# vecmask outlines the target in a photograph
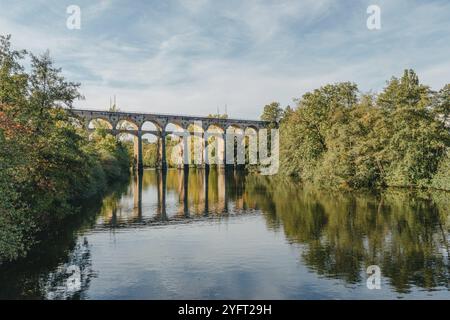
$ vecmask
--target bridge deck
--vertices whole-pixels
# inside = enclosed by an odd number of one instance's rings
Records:
[[[94,109],[75,109],[75,108],[70,110],[76,114],[81,114],[89,112],[93,115],[96,114],[112,115],[116,115],[120,117],[135,116],[145,116],[159,118],[173,118],[187,120],[200,120],[209,121],[213,120],[223,122],[249,123],[257,123],[264,126],[269,124],[271,122],[259,120],[246,119],[232,118],[224,118],[210,117],[181,114],[157,113],[150,113],[134,111],[110,111]]]

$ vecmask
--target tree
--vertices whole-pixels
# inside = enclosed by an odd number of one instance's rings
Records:
[[[284,110],[282,115],[282,119],[283,121],[287,119],[288,119],[289,115],[290,117],[294,111],[293,110],[290,106],[289,104]]]
[[[269,104],[264,106],[264,109],[262,114],[260,118],[261,118],[262,121],[266,121],[274,123],[278,123],[281,119],[283,114],[283,110],[278,102],[273,102]]]
[[[450,143],[450,134],[441,118],[448,116],[449,92],[448,85],[434,95],[427,86],[420,83],[418,77],[413,70],[406,70],[401,78],[392,77],[382,92],[377,95],[371,94],[359,94],[356,85],[348,82],[324,86],[311,92],[304,94],[302,98],[297,100],[298,106],[281,124],[280,155],[282,173],[299,177],[303,180],[333,187],[345,187],[356,188],[382,186],[427,187],[433,186],[450,191],[449,161],[448,150]]]
[[[105,188],[106,179],[117,179],[119,175],[128,173],[129,165],[129,156],[119,141],[112,136],[102,137],[89,141],[87,132],[75,126],[71,120],[70,109],[75,99],[83,98],[78,90],[79,84],[66,81],[61,74],[61,69],[54,67],[48,52],[40,56],[31,55],[31,71],[27,74],[19,61],[25,57],[26,52],[13,50],[10,44],[10,36],[4,37],[0,36],[0,263],[24,256],[34,243],[36,233],[40,230],[48,230],[50,225],[55,224],[73,211],[78,200],[97,193]]]
[[[23,103],[26,95],[28,77],[24,72],[24,67],[18,62],[23,59],[27,53],[25,50],[18,51],[11,48],[11,44],[10,42],[11,36],[0,36],[0,102],[4,105],[17,105]]]
[[[377,102],[384,114],[382,121],[386,143],[382,151],[386,184],[404,186],[419,185],[424,186],[428,185],[436,171],[441,158],[445,153],[446,145],[448,145],[448,133],[445,129],[443,123],[436,118],[436,113],[431,109],[432,97],[431,92],[428,86],[420,84],[418,77],[413,70],[405,70],[403,75],[400,79],[392,78],[388,83],[386,88],[379,94]]]
[[[437,116],[441,118],[449,128],[450,126],[450,84],[446,84],[440,91],[434,94],[433,99],[433,108],[437,114]]]
[[[351,83],[340,83],[325,86],[303,95],[301,99],[295,100],[298,105],[296,110],[292,112],[288,119],[281,123],[280,159],[282,169],[288,174],[295,175],[306,180],[314,180],[318,178],[319,171],[324,173],[328,171],[324,166],[320,171],[319,166],[324,165],[321,161],[330,149],[339,148],[342,152],[349,144],[345,131],[345,124],[349,122],[348,115],[351,107],[356,104],[358,91],[356,85]],[[334,151],[330,151],[327,162],[331,161]],[[336,139],[343,139],[338,145]]]

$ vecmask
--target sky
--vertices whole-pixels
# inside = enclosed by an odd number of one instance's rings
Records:
[[[14,48],[27,49],[36,54],[49,50],[55,64],[63,69],[64,76],[69,80],[81,83],[81,91],[86,99],[75,103],[76,107],[90,109],[107,109],[114,94],[120,109],[124,111],[202,115],[224,111],[226,105],[229,117],[253,119],[258,118],[265,104],[278,100],[282,106],[295,105],[293,99],[325,84],[346,81],[356,82],[362,92],[379,92],[392,76],[400,76],[405,68],[414,68],[422,82],[437,90],[450,82],[450,0],[425,1],[403,0],[335,1],[327,0],[267,1],[245,0],[216,1],[204,0],[143,1],[85,0],[0,0],[0,34],[11,34]],[[369,5],[380,6],[381,30],[368,30],[366,23],[370,15],[366,12]],[[66,11],[69,5],[78,5],[81,11],[81,28],[70,30],[65,24],[70,15]]]

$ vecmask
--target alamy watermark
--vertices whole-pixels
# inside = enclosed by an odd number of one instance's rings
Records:
[[[381,8],[377,5],[371,5],[369,6],[368,6],[366,11],[369,16],[366,21],[366,25],[369,30],[380,30],[381,28]]]
[[[369,276],[367,279],[366,284],[366,285],[369,290],[379,289],[377,290],[381,289],[381,270],[379,266],[377,265],[370,265],[369,267],[368,265],[366,272]]]
[[[379,5],[372,4],[367,7],[366,12],[369,16],[366,21],[366,25],[369,30],[381,30],[381,9]],[[66,12],[69,16],[67,18],[66,23],[66,27],[71,30],[77,30],[81,29],[81,10],[80,6],[72,4],[66,8]]]
[[[66,8],[66,13],[69,15],[66,21],[66,27],[70,30],[77,30],[81,29],[81,10],[79,6],[77,5],[71,5]]]
[[[66,286],[68,291],[74,292],[80,290],[81,288],[81,271],[79,267],[75,265],[72,265],[67,268],[66,272],[69,276],[66,281]]]
[[[258,165],[260,173],[264,175],[273,175],[278,173],[279,165],[279,129],[261,129],[256,132],[256,130],[243,130],[239,129],[231,131],[217,132],[203,131],[194,129],[193,133],[185,129],[181,129],[171,132],[171,134],[179,137],[179,142],[172,150],[170,157],[172,163],[180,165],[193,163],[197,165],[205,164],[228,165],[236,164],[237,165]],[[195,121],[195,127],[202,128],[202,121]]]

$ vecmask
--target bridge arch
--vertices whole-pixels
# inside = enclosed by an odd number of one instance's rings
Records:
[[[211,121],[206,124],[206,129],[205,131],[209,130],[210,128],[215,129],[220,129],[223,133],[225,130],[225,126],[222,124],[218,122],[212,121]]]
[[[187,137],[188,143],[183,146],[188,148],[189,156],[184,160],[189,162],[187,164],[197,164],[199,165],[204,163],[204,150],[205,146],[204,141],[204,132],[203,123],[200,121],[192,121],[187,125],[186,130],[189,134]],[[186,152],[183,148],[183,153]]]
[[[157,142],[157,141],[159,138],[159,136],[155,134],[151,133],[145,133],[143,135],[142,133],[142,138],[143,142],[144,140],[149,143],[153,143]]]
[[[173,120],[171,120],[167,122],[165,126],[165,131],[169,131],[167,132],[173,131],[178,132],[182,132],[184,129],[183,125],[181,121]]]
[[[181,130],[179,131],[171,131],[163,137],[166,148],[165,154],[162,154],[162,157],[165,157],[167,162],[168,166],[173,167],[178,167],[182,165],[182,161],[181,160],[183,155],[181,147],[182,141],[182,137],[172,132],[182,132]]]
[[[210,131],[214,132],[221,133],[223,134],[225,131],[223,126],[222,125],[213,123],[213,124],[208,125],[206,129],[206,131]]]
[[[229,123],[226,125],[226,129],[227,131],[232,129],[235,130],[244,130],[245,126],[243,126],[237,123]]]
[[[161,142],[159,136],[151,133],[146,133],[142,135],[142,158],[143,166],[146,167],[158,168],[161,158]]]
[[[138,130],[139,126],[131,119],[127,118],[120,118],[118,121],[116,126],[115,129],[120,130]]]
[[[97,117],[89,120],[87,125],[88,127],[88,129],[113,129],[113,125],[108,118],[104,117]]]
[[[136,131],[132,131],[123,130],[119,131],[115,134],[115,135],[118,140],[123,141],[129,141],[133,140],[133,139],[138,137],[138,135]]]
[[[141,138],[137,133],[137,131],[131,131],[123,130],[125,131],[120,131],[116,134],[116,138],[127,146],[127,148],[132,148],[133,152],[133,164],[135,168],[138,168],[141,164],[142,166],[142,147]]]
[[[223,126],[218,123],[212,123],[207,126],[205,131],[207,143],[207,150],[208,154],[207,155],[209,164],[221,165],[224,163],[225,151],[225,144],[224,135],[225,131]]]
[[[83,124],[82,120],[76,117],[70,117],[69,115],[69,121],[75,128],[79,128],[79,129],[83,128]]]
[[[259,128],[257,125],[251,124],[246,126],[245,125],[244,131],[246,131],[248,129],[252,129],[256,132],[258,132]]]
[[[160,124],[153,120],[145,120],[142,124],[140,128],[141,130],[146,131],[161,131],[161,128]]]
[[[174,119],[169,119],[165,124],[164,129],[165,133],[162,137],[161,143],[164,146],[161,151],[161,156],[163,160],[163,167],[166,163],[168,167],[177,167],[181,166],[182,162],[182,150],[180,144],[182,144],[182,137],[185,131],[180,120]]]
[[[226,131],[226,153],[233,156],[233,161],[232,159],[233,164],[242,164],[245,160],[245,141],[244,130],[243,126],[238,124],[232,123],[227,126]],[[234,141],[230,141],[231,138]],[[232,148],[231,150],[227,148]],[[227,161],[228,164],[228,158]]]

